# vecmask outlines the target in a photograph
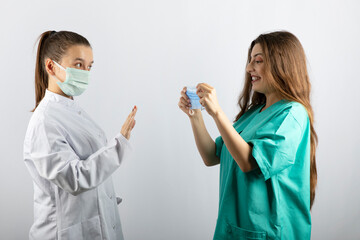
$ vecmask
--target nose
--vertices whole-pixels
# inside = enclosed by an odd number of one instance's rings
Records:
[[[252,62],[251,62],[247,64],[246,68],[246,72],[250,73],[254,71],[254,68]]]
[[[84,65],[82,68],[82,70],[89,71],[90,71],[89,67]]]

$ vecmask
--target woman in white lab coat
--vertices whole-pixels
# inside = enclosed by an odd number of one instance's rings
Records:
[[[36,105],[27,130],[24,145],[24,160],[32,177],[34,185],[34,221],[29,234],[29,239],[74,239],[78,240],[87,239],[95,240],[100,239],[123,239],[123,237],[117,205],[122,199],[116,198],[111,176],[119,166],[130,149],[129,139],[131,132],[135,125],[136,105],[132,110],[122,127],[120,132],[113,138],[107,141],[104,132],[74,100],[73,96],[77,96],[84,92],[88,84],[90,71],[93,63],[93,56],[92,49],[88,41],[80,35],[73,32],[63,31],[47,31],[40,36],[37,53],[35,79]]]

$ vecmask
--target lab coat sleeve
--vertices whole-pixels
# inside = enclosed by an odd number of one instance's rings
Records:
[[[221,152],[224,142],[221,136],[220,136],[215,139],[216,151],[216,156],[220,158]]]
[[[291,112],[287,111],[280,114],[257,130],[252,139],[247,142],[253,147],[252,151],[252,155],[255,159],[266,181],[267,180],[285,169],[293,165],[295,161],[297,149],[298,149],[303,134],[302,127],[294,117]]]
[[[96,187],[109,177],[119,166],[122,161],[131,148],[127,139],[120,134],[107,143],[107,145],[101,148],[86,159],[80,159],[69,144],[61,130],[53,124],[49,124],[42,121],[37,123],[32,135],[30,152],[27,161],[34,165],[40,176],[50,181],[64,190],[74,195]]]

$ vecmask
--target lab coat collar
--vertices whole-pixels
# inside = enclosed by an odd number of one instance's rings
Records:
[[[63,96],[53,92],[47,89],[46,90],[44,99],[45,98],[49,98],[49,100],[53,101],[58,102],[67,106],[76,106],[76,104],[74,100]]]

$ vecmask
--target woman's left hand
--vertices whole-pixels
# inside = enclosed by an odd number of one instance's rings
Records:
[[[213,117],[218,114],[221,110],[220,106],[218,102],[216,94],[216,90],[211,86],[205,83],[201,83],[196,86],[197,90],[196,94],[199,96],[200,100],[200,104],[205,108],[209,115]]]

